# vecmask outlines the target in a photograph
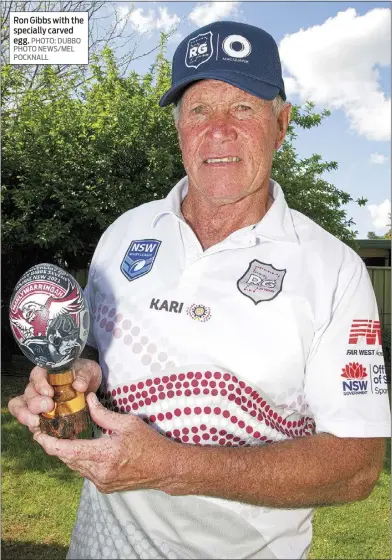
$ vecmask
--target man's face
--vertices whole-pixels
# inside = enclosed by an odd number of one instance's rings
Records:
[[[224,82],[215,80],[201,80],[187,89],[183,96],[180,117],[177,126],[184,164],[189,180],[189,186],[216,204],[221,205],[237,201],[267,185],[269,180],[274,150],[281,147],[289,121],[290,105],[283,109],[279,117],[274,113],[273,102],[260,99]]]

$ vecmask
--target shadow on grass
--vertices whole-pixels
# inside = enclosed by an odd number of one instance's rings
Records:
[[[66,556],[68,548],[55,544],[37,544],[28,542],[8,541],[2,541],[1,548],[1,555],[3,560],[18,560],[22,559],[27,560],[64,560]]]

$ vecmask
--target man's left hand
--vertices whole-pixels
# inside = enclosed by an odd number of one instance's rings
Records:
[[[143,420],[132,414],[119,414],[105,409],[99,402],[94,393],[90,393],[87,397],[91,418],[99,426],[113,431],[111,436],[92,440],[64,440],[51,437],[39,431],[35,433],[34,438],[43,448],[47,454],[56,456],[70,468],[94,483],[98,490],[103,493],[109,493],[126,490],[148,489],[153,488],[163,490],[171,485],[170,466],[173,449],[177,444],[169,440],[147,425]]]

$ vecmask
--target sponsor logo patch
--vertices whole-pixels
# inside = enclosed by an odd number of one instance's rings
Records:
[[[164,311],[177,313],[181,313],[184,303],[173,300],[161,300],[157,298],[152,298],[150,305],[150,309],[154,309],[160,311]]]
[[[223,40],[222,44],[222,48],[224,52],[229,58],[223,58],[223,60],[238,61],[247,57],[248,57],[252,50],[250,41],[244,37],[240,35],[230,35]],[[244,60],[242,62],[250,62]]]
[[[348,344],[352,344],[365,343],[368,345],[382,344],[380,321],[374,320],[353,320],[352,325],[350,331]]]
[[[212,32],[210,31],[205,33],[197,35],[188,41],[187,50],[185,58],[185,65],[190,68],[194,68],[196,69],[202,64],[208,61],[212,57],[213,51],[212,36]]]
[[[187,314],[193,319],[201,322],[205,322],[211,319],[211,312],[210,308],[204,305],[200,304],[191,304],[187,309]]]
[[[286,273],[285,269],[280,270],[275,268],[273,265],[261,262],[255,259],[256,260],[251,261],[245,274],[237,281],[237,286],[240,292],[251,299],[256,305],[263,301],[269,301],[275,298],[282,290],[283,279]]]
[[[145,239],[141,240],[136,240],[132,241],[124,257],[120,267],[121,271],[128,280],[132,281],[150,272],[152,268],[160,246],[161,245],[161,241],[153,239]]]

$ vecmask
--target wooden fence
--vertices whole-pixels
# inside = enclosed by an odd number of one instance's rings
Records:
[[[379,311],[381,327],[391,327],[391,267],[367,267],[369,274],[375,293]]]
[[[391,326],[391,267],[367,267],[369,274],[375,293],[378,305],[380,317],[381,326]],[[81,270],[71,270],[70,272],[76,279],[83,288],[86,285],[88,272],[86,268]]]

